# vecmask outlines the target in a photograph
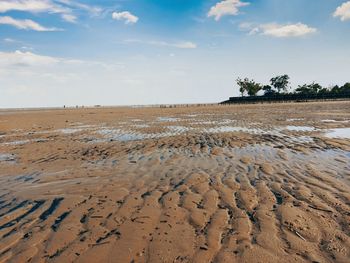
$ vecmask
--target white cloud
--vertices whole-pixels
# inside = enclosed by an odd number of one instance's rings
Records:
[[[63,20],[68,22],[75,23],[77,18],[73,13],[73,9],[79,9],[84,10],[92,14],[97,14],[102,10],[97,7],[92,7],[88,5],[82,4],[78,2],[70,0],[0,0],[0,13],[5,13],[11,11],[20,11],[34,13],[39,13],[60,14]]]
[[[22,20],[16,19],[13,18],[8,16],[3,16],[5,17],[0,17],[0,24],[13,26],[19,29],[29,30],[40,31],[60,31],[60,29],[54,28],[48,28],[41,25],[34,21],[27,19]]]
[[[187,41],[188,42],[182,42],[171,44],[169,45],[171,46],[183,49],[193,49],[197,48],[197,45],[195,43]]]
[[[38,55],[31,52],[23,52],[18,50],[14,52],[0,52],[0,63],[1,67],[6,68],[10,67],[37,66],[44,66],[53,65],[58,63],[63,60],[58,58],[48,56]]]
[[[3,41],[7,43],[19,43],[21,42],[17,40],[12,38],[4,38]]]
[[[197,48],[197,44],[194,43],[189,41],[174,42],[156,41],[150,40],[152,41],[147,41],[136,39],[129,39],[124,41],[124,42],[131,43],[138,43],[156,46],[165,47],[170,47],[182,49],[193,49]]]
[[[224,0],[222,1],[217,3],[216,5],[212,6],[207,15],[209,17],[215,17],[216,22],[217,21],[221,19],[221,17],[228,15],[238,15],[239,11],[239,8],[242,7],[249,5],[251,3],[246,2],[242,2],[239,0]]]
[[[75,8],[87,11],[88,12],[93,15],[97,15],[101,13],[102,11],[102,9],[98,7],[88,5],[80,3],[75,1],[69,0],[57,0],[55,1],[65,5],[72,7],[70,8]]]
[[[54,4],[52,1],[48,0],[2,0],[0,3],[0,13],[4,13],[6,12],[15,10],[16,11],[23,11],[37,13],[42,12],[59,13],[63,13],[68,11],[59,6]]]
[[[69,14],[62,14],[62,19],[63,19],[68,22],[72,23],[76,23],[77,21],[77,17],[75,15]]]
[[[0,52],[0,68],[5,69],[10,69],[26,67],[40,67],[44,69],[48,66],[61,66],[65,65],[76,66],[83,66],[88,67],[90,66],[95,67],[97,66],[104,69],[108,69],[113,70],[117,68],[121,68],[124,66],[119,63],[115,63],[111,64],[98,61],[94,61],[74,59],[56,57],[37,54],[27,51],[17,50],[13,52]]]
[[[112,18],[116,20],[124,20],[125,22],[125,24],[134,24],[138,22],[139,18],[136,16],[127,11],[122,11],[124,12],[113,12],[112,14]]]
[[[340,17],[341,22],[342,21],[345,21],[350,19],[350,1],[343,3],[341,6],[337,7],[336,11],[333,14],[334,17]]]
[[[240,29],[245,31],[249,31],[249,35],[259,34],[269,36],[280,38],[296,37],[300,37],[308,35],[317,32],[317,29],[309,26],[302,23],[290,24],[283,24],[271,23],[267,24],[255,25],[251,23],[244,23],[240,24]]]

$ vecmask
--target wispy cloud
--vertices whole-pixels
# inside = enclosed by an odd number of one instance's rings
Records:
[[[14,52],[0,52],[0,65],[4,68],[12,67],[37,66],[46,66],[55,64],[60,63],[61,59],[49,56],[38,55],[30,52],[23,52],[18,50]]]
[[[197,48],[197,44],[194,43],[190,41],[173,42],[159,41],[148,40],[130,39],[126,39],[128,40],[124,40],[124,42],[129,43],[137,43],[155,46],[164,47],[169,47],[183,49],[193,49]]]
[[[112,18],[115,20],[120,20],[125,22],[125,24],[134,24],[138,22],[139,18],[136,16],[132,14],[128,11],[125,11],[121,12],[113,12],[112,14]]]
[[[8,43],[20,43],[22,42],[12,38],[5,38],[4,37],[3,42]]]
[[[28,30],[39,31],[43,32],[44,31],[62,31],[61,29],[45,27],[32,20],[28,19],[21,20],[19,19],[15,19],[11,17],[7,16],[2,16],[4,17],[0,17],[0,25],[8,25],[13,26],[19,29]]]
[[[333,14],[334,17],[339,17],[341,21],[345,21],[350,19],[350,1],[348,1],[339,6]]]
[[[95,6],[91,6],[86,4],[82,4],[82,3],[70,0],[56,0],[56,2],[69,6],[69,7],[79,9],[84,10],[91,14],[92,15],[99,15],[103,10],[102,8]]]
[[[15,10],[16,11],[23,11],[37,13],[42,12],[59,13],[63,13],[68,11],[65,9],[53,3],[52,1],[48,0],[2,0],[0,3],[0,12],[2,13]]]
[[[244,31],[248,31],[250,35],[258,34],[263,35],[280,38],[299,37],[309,35],[317,32],[317,29],[302,23],[288,24],[283,24],[271,23],[265,24],[255,25],[251,23],[240,23],[240,29]]]
[[[42,55],[28,51],[17,50],[13,52],[0,52],[0,67],[3,69],[17,68],[26,67],[36,67],[57,66],[69,65],[74,66],[97,66],[106,69],[124,68],[124,65],[120,63],[106,63],[99,61],[95,61],[75,59],[58,57],[52,56]]]
[[[72,23],[76,23],[77,21],[77,17],[75,15],[69,14],[62,14],[62,19],[68,22]]]
[[[61,14],[62,19],[68,22],[75,23],[77,19],[76,14],[75,16],[72,9],[81,9],[86,11],[92,14],[96,14],[102,10],[97,7],[91,7],[91,6],[74,1],[70,0],[0,0],[0,13],[5,13],[11,11],[18,11],[34,13],[38,13]]]
[[[222,1],[217,3],[216,5],[212,6],[207,15],[209,17],[214,17],[216,21],[220,20],[223,16],[232,15],[230,16],[238,15],[239,13],[239,8],[242,7],[249,5],[251,3],[245,2],[243,2],[239,0],[224,0]]]

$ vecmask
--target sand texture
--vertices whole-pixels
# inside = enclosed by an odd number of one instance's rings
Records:
[[[49,110],[0,111],[0,262],[199,262],[350,262],[350,102],[311,103],[162,108],[96,108]]]

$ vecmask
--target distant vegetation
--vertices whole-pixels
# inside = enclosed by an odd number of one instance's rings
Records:
[[[290,84],[290,79],[288,75],[280,75],[282,76],[277,76],[271,79],[269,85],[263,85],[247,78],[243,79],[237,78],[236,82],[239,87],[239,89],[241,96],[257,96],[258,92],[263,90],[263,94],[259,97],[270,97],[284,95],[303,95],[307,96],[314,95],[335,95],[350,94],[350,83],[347,83],[342,86],[337,85],[330,87],[323,87],[319,84],[314,82],[310,84],[299,85],[296,89],[290,92],[288,91],[291,89]]]

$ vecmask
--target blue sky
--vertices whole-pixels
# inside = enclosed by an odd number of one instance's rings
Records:
[[[293,86],[316,81],[326,86],[349,82],[350,58],[350,1],[338,0],[156,0],[0,0],[0,107],[29,107],[75,105],[121,105],[179,103],[217,102],[239,93],[235,83],[236,77],[249,77],[266,84],[274,75],[287,73],[291,77]]]

